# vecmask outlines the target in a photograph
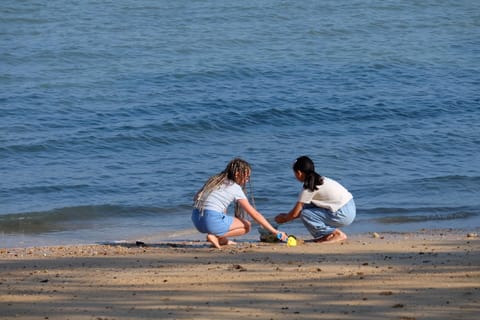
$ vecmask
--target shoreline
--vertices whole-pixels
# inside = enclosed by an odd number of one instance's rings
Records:
[[[71,239],[57,238],[53,235],[49,235],[46,239],[41,235],[36,236],[22,235],[5,235],[0,234],[0,250],[28,249],[38,247],[63,247],[131,244],[137,241],[152,245],[173,243],[203,242],[205,239],[205,235],[192,228],[174,232],[168,232],[162,231],[157,233],[134,237],[128,237],[123,239],[86,241],[85,239]],[[350,230],[347,228],[341,228],[347,233],[348,239],[368,238],[375,234],[382,235],[425,235],[430,233],[438,235],[448,234],[451,236],[456,235],[460,237],[480,234],[480,227],[458,228],[449,228],[441,227],[437,228],[423,227],[419,227],[416,229],[389,229],[373,228],[367,232],[365,229],[357,230]],[[257,230],[257,228],[253,228],[251,232],[245,235],[238,237],[231,237],[235,242],[242,243],[251,243],[260,242],[260,234]],[[302,231],[300,232],[287,233],[303,240],[308,241],[312,238],[303,228],[297,228],[290,231]],[[280,226],[281,231],[289,230]],[[16,239],[21,241],[14,242],[10,239]]]
[[[124,243],[0,249],[0,319],[156,319],[160,318],[179,319],[252,319],[373,319],[476,319],[480,310],[480,239],[476,233],[464,233],[459,230],[426,230],[413,233],[389,233],[353,235],[343,243],[319,244],[307,242],[291,248],[282,243],[242,242],[219,250],[210,247],[206,241],[177,241],[148,243],[144,246],[129,242]]]

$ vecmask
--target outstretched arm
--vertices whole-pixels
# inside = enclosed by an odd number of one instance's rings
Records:
[[[282,213],[278,215],[275,217],[275,221],[279,223],[284,223],[295,219],[299,217],[303,208],[304,203],[298,201],[289,213]]]
[[[248,199],[242,199],[238,201],[240,205],[244,210],[250,216],[258,223],[263,227],[270,232],[274,234],[282,233],[282,240],[285,240],[287,237],[285,233],[280,231],[276,229],[265,219],[263,215],[259,212],[249,203]]]

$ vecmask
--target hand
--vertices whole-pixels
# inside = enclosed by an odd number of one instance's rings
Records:
[[[280,231],[277,232],[277,237],[280,239],[278,240],[285,241],[288,239],[288,235],[284,232]],[[280,233],[281,237],[281,238],[278,236]]]
[[[284,223],[288,221],[288,214],[284,213],[278,215],[274,218],[277,223]]]

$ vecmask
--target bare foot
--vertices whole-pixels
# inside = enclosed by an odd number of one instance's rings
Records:
[[[221,248],[218,237],[214,235],[210,234],[207,235],[207,240],[215,247],[219,249],[221,249]]]
[[[330,234],[320,238],[312,240],[315,242],[320,243],[332,243],[339,242],[343,241],[347,239],[347,235],[340,230],[338,229],[336,229]]]
[[[226,245],[234,245],[237,243],[233,241],[228,239],[227,237],[218,237],[219,243],[219,244],[223,246]]]

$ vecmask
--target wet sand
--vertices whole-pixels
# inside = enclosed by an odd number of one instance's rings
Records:
[[[7,249],[0,249],[0,319],[233,319],[477,319],[480,312],[480,241],[477,234],[450,230],[413,233],[364,234],[353,236],[343,243],[327,244],[303,243],[291,248],[282,243],[243,242],[218,250],[201,241],[184,241],[151,243],[141,246],[131,243]]]

